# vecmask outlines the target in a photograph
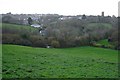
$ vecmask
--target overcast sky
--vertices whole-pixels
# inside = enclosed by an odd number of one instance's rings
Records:
[[[81,14],[82,16],[82,14],[91,15],[101,15],[101,12],[104,11],[106,16],[109,15],[111,16],[114,15],[118,16],[118,4],[119,0],[0,0],[0,13],[6,13],[11,12],[15,14],[17,13],[19,14],[24,13],[28,14],[32,13],[45,14],[53,14],[70,15],[77,15]]]

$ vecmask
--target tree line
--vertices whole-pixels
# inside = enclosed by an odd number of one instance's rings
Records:
[[[44,29],[45,35],[41,35],[39,32],[40,28],[37,28],[37,31],[33,32],[30,30],[19,29],[19,31],[15,29],[9,29],[5,28],[6,25],[3,25],[3,43],[12,44],[24,45],[28,46],[41,47],[45,47],[49,45],[49,46],[57,48],[69,47],[86,46],[92,46],[92,42],[97,41],[111,37],[114,45],[117,49],[119,47],[118,40],[118,28],[117,23],[113,23],[112,20],[109,22],[90,22],[90,21],[86,19],[85,15],[84,14],[84,19],[80,20],[76,19],[62,20],[54,22],[52,22],[44,26],[45,27]],[[106,23],[112,25],[112,27],[110,28],[107,27],[103,24]],[[28,22],[30,25],[32,21],[33,20],[28,18]],[[93,27],[89,27],[90,24],[97,24],[97,26],[93,25],[91,26]],[[10,27],[12,28],[12,26],[8,26]],[[27,27],[32,27],[30,26],[29,26]]]

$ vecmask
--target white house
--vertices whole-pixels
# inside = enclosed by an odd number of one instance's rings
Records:
[[[33,24],[30,26],[35,27],[41,27],[41,25],[37,24]]]

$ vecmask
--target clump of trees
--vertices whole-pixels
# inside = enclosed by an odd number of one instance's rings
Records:
[[[2,22],[5,23],[18,24],[23,24],[23,20],[19,20],[15,18],[11,17],[13,16],[8,15],[7,16],[3,16],[2,18]]]
[[[44,46],[45,44],[43,43],[45,43],[43,39],[45,38],[42,38],[39,34],[39,30],[35,29],[37,28],[33,28],[30,26],[26,26],[20,25],[22,26],[13,24],[8,24],[4,23],[2,26],[2,43],[5,44],[15,44],[29,46],[44,47],[46,46]],[[42,42],[43,44],[41,44]],[[30,27],[32,28],[29,28]]]
[[[86,20],[82,20],[72,19],[71,20],[67,20],[56,22],[58,23],[54,23],[47,25],[50,26],[46,28],[46,33],[47,31],[46,37],[54,37],[56,41],[57,39],[58,43],[59,41],[60,47],[71,47],[80,46],[91,45],[92,40],[93,41],[96,41],[107,38],[109,37],[109,33],[111,29],[112,28],[108,28],[101,23],[102,24],[98,23],[95,23],[99,25],[95,26],[97,25],[90,27],[92,26],[88,26],[88,24],[92,24],[90,23]]]
[[[120,31],[119,33],[118,29],[115,29],[114,33],[113,31],[111,35],[112,41],[114,43],[112,43],[115,47],[115,49],[119,49],[120,51],[120,42],[119,44],[120,40],[118,36],[120,35]]]
[[[94,26],[94,24],[92,27],[87,25],[91,24],[92,23],[88,21],[86,16],[84,15],[83,14],[83,19],[80,20],[75,18],[71,19],[64,20],[60,20],[53,23],[53,22],[50,23],[46,25],[44,29],[45,35],[41,35],[39,32],[39,28],[38,27],[38,32],[34,33],[30,31],[26,31],[22,29],[20,31],[13,29],[8,29],[3,27],[3,43],[11,44],[15,44],[31,46],[38,47],[47,47],[45,46],[50,45],[55,48],[71,47],[84,46],[88,45],[92,46],[91,43],[93,44],[94,41],[98,41],[102,39],[107,39],[105,38],[111,37],[113,40],[113,42],[117,49],[118,49],[118,37],[117,26],[116,28],[115,24],[110,23],[108,24],[115,25],[111,28],[109,28],[105,27],[102,23],[95,23],[99,25]],[[32,20],[29,16],[28,21],[29,25],[31,25],[32,24]],[[95,46],[99,46],[101,45],[97,45]]]
[[[59,41],[55,40],[52,40],[51,45],[51,46],[55,48],[59,48],[60,46]]]

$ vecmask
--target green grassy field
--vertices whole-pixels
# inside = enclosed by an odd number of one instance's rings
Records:
[[[37,48],[29,47],[14,45],[4,45],[2,46],[3,54],[2,52],[3,58],[3,66],[2,64],[3,69],[2,70],[3,74],[3,78],[29,78],[27,77],[34,78],[41,78],[39,77],[46,78],[98,78],[117,78],[118,76],[118,51],[109,49],[100,48],[85,46],[87,47],[68,48],[61,49],[49,48]]]
[[[0,79],[2,79],[2,45],[0,43]]]

